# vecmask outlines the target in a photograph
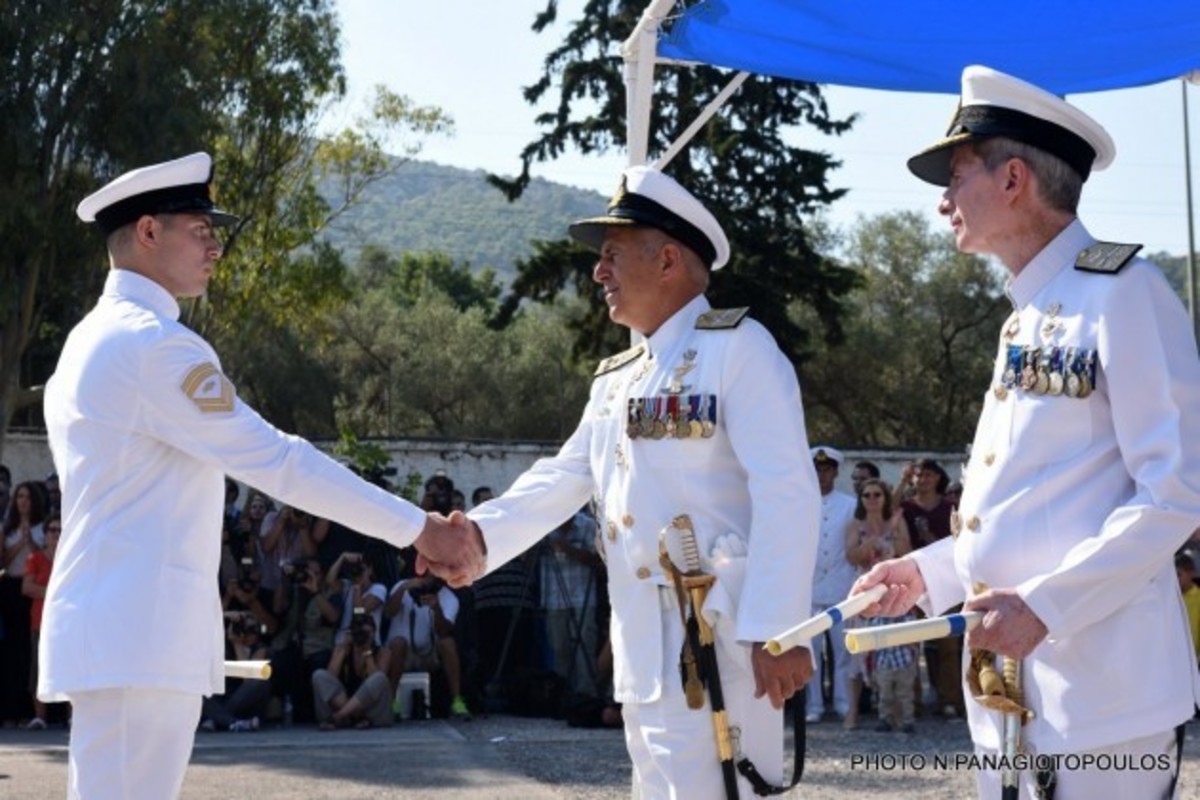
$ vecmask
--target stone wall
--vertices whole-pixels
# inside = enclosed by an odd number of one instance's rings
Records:
[[[443,469],[468,498],[477,486],[488,485],[499,494],[539,458],[552,455],[558,451],[558,444],[517,442],[407,440],[377,441],[390,455],[397,473],[394,480],[400,484],[411,470],[426,478]],[[954,479],[960,478],[964,455],[960,453],[858,449],[845,449],[847,463],[840,472],[836,488],[851,492],[850,473],[854,461],[869,460],[879,465],[884,480],[894,484],[906,462],[915,458],[927,457],[937,459]],[[10,432],[6,435],[3,460],[12,470],[14,481],[42,479],[54,470],[44,433]],[[326,452],[335,442],[316,442]]]

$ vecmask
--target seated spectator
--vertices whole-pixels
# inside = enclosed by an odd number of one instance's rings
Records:
[[[226,678],[224,694],[203,698],[200,728],[209,731],[229,731],[240,732],[257,730],[270,698],[270,686],[269,681]],[[226,643],[225,659],[236,661],[269,659],[269,651],[263,639],[266,627],[251,614],[242,612],[227,613]]]
[[[351,624],[353,613],[359,609],[372,616],[376,633],[375,646],[381,644],[378,637],[382,624],[382,609],[387,596],[386,587],[374,580],[373,568],[361,553],[347,552],[339,556],[330,569],[326,579],[326,584],[340,592],[343,599],[343,607],[341,620],[338,631],[339,635],[343,635],[348,631]]]
[[[279,626],[278,619],[268,607],[268,603],[272,603],[274,598],[270,595],[264,603],[264,596],[261,590],[261,570],[253,558],[244,555],[241,560],[237,576],[227,583],[222,599],[222,607],[225,612],[248,612],[267,627],[267,635],[274,635]]]
[[[51,573],[53,561],[62,528],[60,515],[53,513],[44,520],[45,548],[33,551],[26,559],[22,589],[24,596],[31,599],[30,629],[31,633],[31,659],[29,691],[33,699],[34,717],[27,726],[30,730],[46,729],[47,705],[36,698],[36,689],[38,674],[38,643],[45,596]]]
[[[389,726],[393,723],[392,702],[393,691],[387,676],[389,652],[376,646],[377,632],[374,618],[362,609],[356,609],[353,614],[349,634],[340,638],[327,667],[313,673],[312,682],[317,721],[321,730],[327,731],[342,727],[368,728]]]
[[[443,672],[452,699],[451,712],[455,717],[470,719],[470,712],[462,695],[461,669],[457,644],[454,635],[454,624],[459,608],[458,597],[438,577],[426,576],[401,581],[393,589],[383,610],[390,620],[387,648],[391,657],[388,675],[394,692],[404,672]]]

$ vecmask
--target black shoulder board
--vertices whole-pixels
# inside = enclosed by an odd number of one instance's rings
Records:
[[[1106,274],[1117,274],[1144,245],[1138,244],[1126,244],[1106,242],[1098,242],[1080,252],[1075,263],[1075,270]]]
[[[701,330],[719,330],[736,328],[750,311],[749,307],[741,307],[726,309],[712,309],[699,316],[695,324],[695,328]]]
[[[634,361],[644,353],[645,349],[645,344],[640,344],[620,353],[609,357],[600,362],[595,371],[594,375],[599,376],[616,370]]]

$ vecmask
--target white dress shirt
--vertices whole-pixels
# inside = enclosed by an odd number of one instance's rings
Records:
[[[414,506],[362,481],[302,439],[279,432],[238,399],[210,345],[180,322],[177,302],[158,284],[129,270],[113,269],[98,304],[69,335],[45,394],[45,416],[53,458],[61,481],[63,530],[45,602],[38,694],[44,701],[63,700],[70,691],[145,686],[206,694],[223,691],[223,631],[218,579],[225,474],[229,475],[287,503],[401,546],[411,543],[421,530],[425,515]]]
[[[853,583],[857,577],[857,568],[846,559],[846,529],[853,520],[857,504],[855,499],[848,494],[837,491],[832,491],[821,498],[820,540],[813,583],[813,603],[825,606],[837,604],[846,598]]]
[[[1077,220],[1067,227],[1012,280],[1008,291],[1016,309],[1001,336],[999,354],[971,452],[960,508],[961,532],[914,553],[927,586],[928,607],[937,612],[963,601],[978,581],[992,588],[1014,588],[1048,629],[1048,636],[1025,661],[1025,700],[1037,714],[1024,732],[1037,752],[1078,752],[1168,730],[1192,716],[1196,667],[1172,557],[1200,522],[1200,370],[1191,323],[1158,268],[1137,258],[1114,276],[1075,270],[1076,256],[1095,241]],[[1082,398],[1005,386],[1009,345],[1061,354],[1071,347],[1095,352],[1096,390]],[[1000,748],[1001,715],[968,701],[972,736],[983,747]]]

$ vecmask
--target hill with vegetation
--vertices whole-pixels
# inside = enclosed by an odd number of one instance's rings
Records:
[[[410,161],[366,189],[361,202],[336,220],[326,237],[344,252],[347,262],[353,265],[362,247],[371,243],[393,253],[438,251],[447,253],[457,262],[468,262],[473,269],[492,267],[501,281],[507,285],[515,274],[514,263],[532,253],[531,239],[553,240],[565,237],[567,224],[574,219],[602,213],[608,199],[599,193],[535,178],[518,202],[509,203],[501,192],[487,183],[484,170],[469,170],[421,161]]]

